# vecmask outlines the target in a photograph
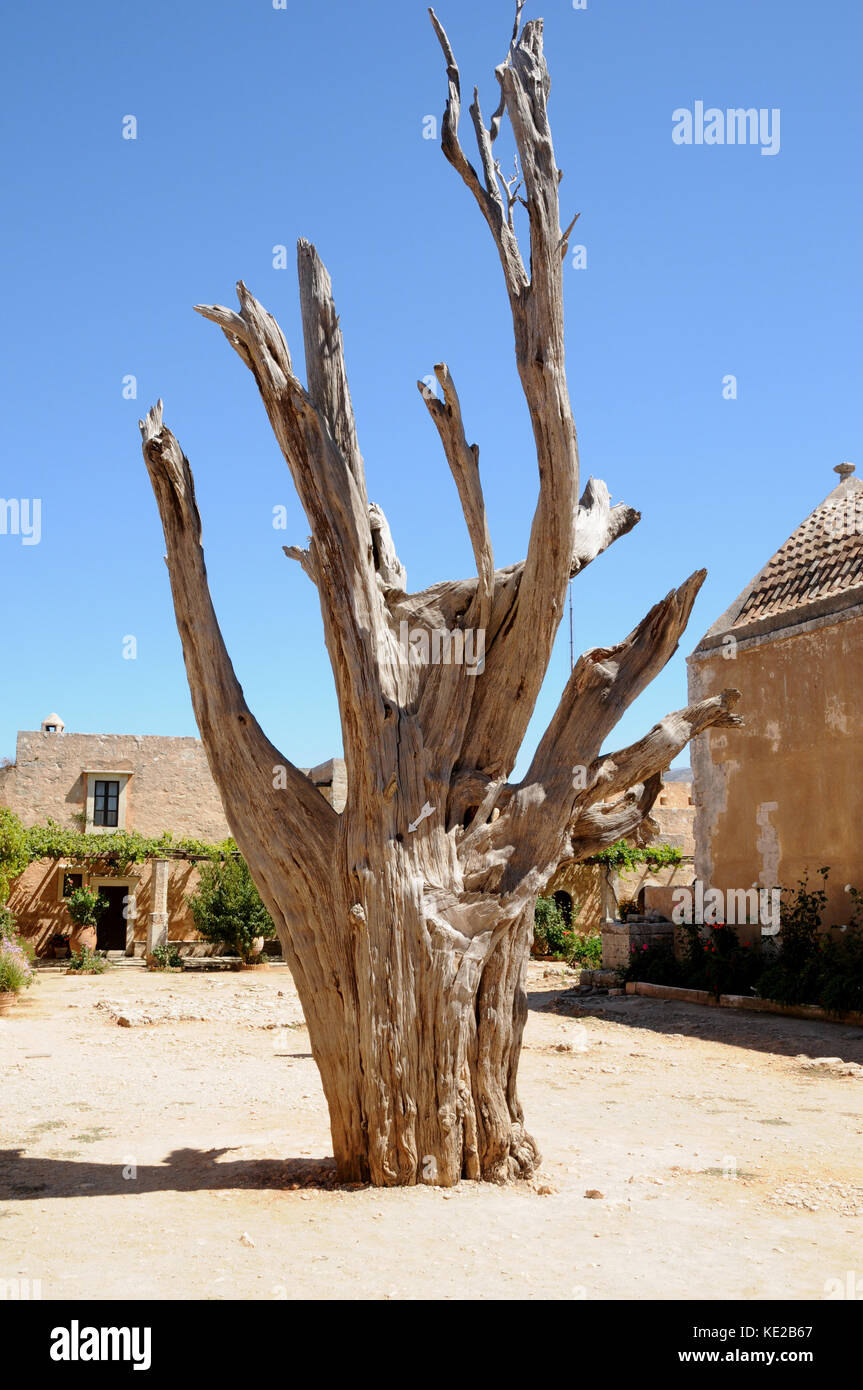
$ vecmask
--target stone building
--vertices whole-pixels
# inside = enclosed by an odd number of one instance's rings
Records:
[[[44,823],[50,816],[62,825],[92,832],[110,829],[134,829],[147,836],[157,836],[168,828],[176,836],[219,842],[230,834],[218,791],[212,779],[203,746],[196,738],[70,733],[56,713],[44,720],[39,731],[18,732],[15,763],[0,772],[0,802],[13,810],[27,827]]]
[[[847,923],[850,905],[845,885],[863,886],[863,867],[857,823],[863,804],[863,486],[849,463],[837,466],[840,482],[787,540],[702,639],[688,660],[691,703],[733,686],[741,691],[740,711],[746,724],[740,730],[709,729],[692,743],[697,880],[723,891],[795,886],[806,874],[819,887],[818,868],[829,865],[827,925]]]
[[[169,830],[174,837],[220,843],[232,834],[201,743],[196,738],[68,733],[60,716],[52,713],[37,730],[18,733],[15,762],[0,771],[0,804],[12,810],[28,828],[53,820],[63,827],[96,834],[126,829],[154,838]],[[31,939],[39,953],[47,951],[53,934],[70,930],[64,901],[76,887],[97,887],[109,903],[98,925],[97,949],[142,956],[161,939],[184,944],[184,951],[210,952],[197,933],[185,898],[198,886],[198,872],[192,860],[168,857],[135,863],[126,871],[103,872],[104,867],[49,859],[33,862],[14,883],[8,904],[23,935]],[[337,758],[306,773],[338,811],[344,804],[344,763]]]
[[[575,926],[582,932],[598,930],[602,923],[617,917],[621,904],[635,903],[641,911],[669,911],[672,887],[692,884],[694,869],[694,811],[690,769],[674,769],[664,773],[662,789],[651,814],[658,827],[654,842],[680,849],[682,856],[679,864],[653,869],[644,863],[631,870],[616,872],[594,864],[569,864],[557,869],[543,892],[555,897],[567,916],[574,914]]]

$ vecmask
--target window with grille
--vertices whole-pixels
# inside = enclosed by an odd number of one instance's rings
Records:
[[[94,826],[113,827],[118,827],[119,789],[119,781],[105,780],[96,780],[94,787],[94,798],[93,821]]]

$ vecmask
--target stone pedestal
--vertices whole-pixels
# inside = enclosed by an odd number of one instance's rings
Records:
[[[151,956],[155,948],[168,945],[168,887],[170,868],[170,861],[163,859],[153,860],[152,881],[152,903],[153,909],[148,916],[147,944],[146,955]]]
[[[630,943],[629,930],[627,924],[611,920],[601,922],[602,948],[602,968],[606,970],[627,969],[630,962]]]
[[[665,920],[652,920],[642,917],[625,923],[608,920],[601,924],[602,942],[602,969],[628,969],[634,956],[639,954],[643,946],[651,947],[665,941],[673,950],[674,942],[674,928],[672,922]]]
[[[167,945],[168,935],[168,913],[150,913],[148,918],[147,945],[146,953],[147,957],[152,955],[156,947],[163,947]]]

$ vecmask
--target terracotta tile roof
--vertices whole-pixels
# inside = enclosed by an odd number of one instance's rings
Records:
[[[840,612],[863,602],[863,479],[851,476],[852,466],[843,464],[837,470],[842,480],[788,538],[760,572],[702,638],[693,655],[704,654],[718,646],[726,633],[736,633],[742,639],[783,629]]]
[[[849,478],[838,486],[806,519],[772,557],[751,588],[734,620],[736,628],[762,619],[787,614],[863,585],[863,482]]]

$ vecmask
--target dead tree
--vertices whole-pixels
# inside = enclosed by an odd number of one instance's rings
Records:
[[[241,281],[237,309],[199,305],[198,312],[218,325],[253,375],[309,522],[309,548],[287,548],[317,587],[340,710],[348,786],[345,810],[337,815],[300,771],[270,743],[247,707],[217,624],[207,582],[191,468],[157,405],[142,423],[143,450],[163,523],[174,604],[198,727],[235,837],[274,920],[303,1005],[329,1108],[335,1157],[342,1178],[388,1185],[530,1176],[540,1157],[524,1123],[515,1083],[526,1007],[523,979],[536,895],[557,865],[645,832],[663,771],[692,736],[711,725],[736,725],[734,690],[669,715],[634,745],[606,755],[600,751],[622,713],[674,653],[705,573],[700,571],[658,603],[621,643],[581,655],[523,781],[508,782],[547,668],[570,580],[640,519],[631,506],[611,505],[605,484],[590,478],[579,500],[576,432],[565,376],[562,272],[569,234],[559,224],[559,183],[547,113],[549,86],[540,19],[520,26],[520,2],[510,48],[496,72],[501,100],[487,127],[475,92],[470,111],[479,153],[479,171],[468,161],[459,138],[460,78],[449,40],[433,12],[431,18],[446,59],[448,95],[442,128],[442,151],[474,196],[498,251],[513,320],[517,368],[532,424],[539,470],[539,495],[524,562],[496,570],[479,475],[477,445],[469,445],[456,388],[445,364],[434,368],[443,398],[419,384],[456,484],[475,558],[476,576],[410,594],[383,512],[369,501],[329,276],[312,245],[299,241],[298,266],[307,380],[302,386],[281,329]],[[502,173],[493,149],[505,114],[515,136],[523,195]],[[473,633],[485,635],[485,665],[454,660]],[[517,198],[529,218],[529,269],[513,226]],[[444,638],[438,663],[417,633]]]

